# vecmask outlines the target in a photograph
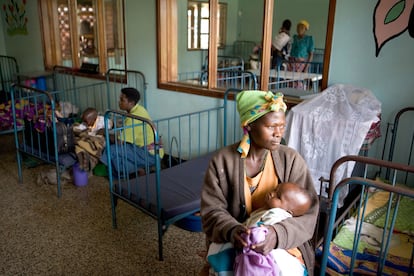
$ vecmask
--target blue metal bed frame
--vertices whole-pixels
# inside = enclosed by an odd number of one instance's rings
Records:
[[[142,103],[146,104],[146,83],[144,73],[134,70],[127,70],[109,69],[105,81],[99,81],[85,77],[77,77],[74,69],[62,66],[56,66],[53,73],[54,91],[46,91],[18,84],[12,86],[11,101],[22,100],[35,104],[34,111],[37,114],[42,112],[36,108],[40,102],[43,106],[50,105],[51,111],[50,115],[53,134],[53,141],[47,141],[47,143],[54,143],[54,152],[51,153],[47,150],[36,150],[41,146],[31,145],[32,141],[26,140],[22,131],[23,127],[18,127],[15,122],[14,133],[15,137],[19,182],[23,184],[22,163],[22,153],[56,166],[57,188],[57,196],[61,198],[61,173],[66,169],[72,166],[75,161],[75,157],[70,158],[65,154],[58,153],[57,148],[57,144],[56,123],[57,117],[55,113],[58,107],[58,102],[68,102],[77,108],[76,114],[69,121],[77,120],[82,111],[89,107],[95,107],[99,112],[103,113],[109,109],[118,107],[118,100],[121,88],[127,86],[135,87],[140,91]],[[24,117],[23,111],[18,109],[13,104],[13,122]],[[48,120],[45,116],[44,121]]]
[[[331,170],[327,198],[321,198],[322,210],[321,214],[326,215],[326,222],[322,223],[324,236],[316,232],[315,243],[317,248],[324,242],[323,258],[321,263],[322,273],[326,271],[326,260],[329,249],[329,244],[336,230],[348,216],[352,210],[361,209],[361,197],[363,200],[366,188],[373,187],[392,192],[399,196],[402,195],[412,197],[413,193],[414,167],[413,168],[414,131],[412,121],[414,113],[414,107],[405,107],[396,112],[393,121],[387,124],[381,159],[377,159],[360,156],[347,156],[340,159],[334,164]],[[360,177],[354,177],[343,180],[336,186],[335,176],[335,172],[338,167],[346,162],[357,162],[358,166],[362,168],[362,172],[357,175]],[[339,210],[337,209],[340,190],[347,187],[348,183],[354,192],[348,199],[348,203]],[[386,254],[388,248],[388,241],[383,239],[382,251],[385,255],[381,255],[380,264],[378,273],[381,273],[383,268]],[[375,177],[380,177],[391,184],[387,185],[374,181]],[[399,187],[394,187],[396,183],[404,184],[408,187],[404,190]],[[389,208],[386,216],[391,215]],[[354,264],[354,260],[352,260],[352,265]]]
[[[19,67],[16,58],[10,56],[0,55],[0,87],[1,99],[0,103],[9,101],[11,98],[11,86],[15,83],[19,83]],[[0,135],[5,134],[13,133],[13,128],[9,129],[5,129],[0,131]]]
[[[329,218],[328,224],[324,234],[323,243],[322,259],[319,265],[320,275],[326,275],[329,253],[330,243],[342,222],[350,215],[357,214],[357,222],[350,266],[350,275],[352,275],[356,261],[357,250],[360,239],[362,225],[365,215],[368,192],[368,188],[374,188],[385,191],[390,192],[389,200],[387,206],[385,225],[389,225],[389,231],[383,231],[377,271],[377,275],[382,275],[386,258],[389,250],[391,236],[393,232],[400,202],[402,195],[414,199],[414,191],[412,188],[397,186],[398,174],[405,173],[414,174],[414,166],[397,163],[361,156],[346,156],[339,159],[333,166],[331,172],[331,176],[334,175],[335,170],[342,164],[346,162],[358,162],[366,166],[366,172],[369,172],[369,166],[384,168],[392,172],[390,175],[390,183],[388,184],[376,181],[363,177],[352,177],[341,180],[331,192],[330,197],[331,198]],[[338,211],[339,196],[341,189],[345,188],[347,185],[359,187],[360,192],[348,209],[341,216],[337,217]],[[391,204],[394,197],[396,202]],[[411,267],[412,265],[413,253],[411,259]]]
[[[197,162],[199,170],[195,180],[185,179],[185,187],[190,189],[189,185],[194,185],[195,189],[201,189],[204,172],[207,168],[209,159],[201,160],[204,156],[208,156],[223,146],[239,140],[241,136],[241,129],[237,119],[232,117],[238,117],[235,103],[233,99],[235,94],[241,91],[240,89],[228,89],[225,94],[222,105],[204,110],[157,120],[150,120],[114,110],[109,110],[105,113],[107,153],[108,157],[109,186],[111,197],[112,223],[113,227],[117,228],[116,213],[117,199],[121,199],[157,220],[158,228],[159,259],[163,261],[163,235],[167,230],[169,226],[197,212],[200,208],[199,204],[193,205],[198,200],[194,197],[182,206],[172,206],[179,213],[170,213],[168,209],[164,209],[166,202],[161,201],[163,194],[161,186],[172,188],[176,183],[166,184],[162,182],[164,176],[183,166],[190,166],[191,162]],[[116,124],[111,131],[108,127],[109,120],[116,122],[124,121],[127,117],[133,119],[134,124],[131,129],[141,129],[145,138],[147,133],[147,126],[151,129],[154,145],[156,163],[152,168],[147,164],[142,168],[131,174],[122,174],[113,170],[110,154],[110,142],[109,137],[110,131],[117,137],[121,137],[124,126]],[[184,162],[172,168],[162,169],[161,164],[160,149],[162,145],[161,140],[170,141],[175,140],[177,144],[179,162]],[[163,148],[165,152],[171,154],[173,149],[164,143]],[[119,141],[114,142],[121,151],[123,144]],[[151,204],[155,193],[156,199],[155,206]],[[179,194],[170,196],[178,199]],[[175,177],[173,181],[180,181]],[[199,192],[195,197],[199,198]]]
[[[0,55],[0,91],[6,92],[10,92],[12,84],[14,83],[18,83],[19,81],[19,67],[16,58],[15,58],[11,56]]]

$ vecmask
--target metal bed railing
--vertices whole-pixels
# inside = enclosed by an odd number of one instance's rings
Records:
[[[329,190],[329,197],[331,200],[327,202],[328,212],[328,220],[321,239],[316,244],[316,248],[323,244],[322,257],[319,265],[320,271],[320,275],[326,275],[330,243],[344,219],[353,214],[356,216],[357,223],[350,265],[350,275],[352,275],[357,256],[357,250],[361,232],[361,226],[365,218],[366,205],[368,196],[368,191],[374,188],[378,190],[382,190],[390,193],[389,200],[386,206],[385,221],[384,225],[388,225],[388,231],[383,231],[378,261],[377,274],[381,276],[389,249],[391,236],[393,231],[400,201],[402,197],[414,198],[414,190],[408,187],[397,184],[398,175],[406,173],[414,175],[414,166],[361,156],[346,156],[339,159],[333,166],[331,172],[331,182],[335,183],[334,175],[336,170],[342,165],[348,162],[357,162],[365,165],[365,172],[369,171],[369,167],[390,169],[390,178],[386,181],[381,181],[367,178],[367,175],[343,179]],[[339,198],[340,191],[347,186],[355,186],[354,191],[358,191],[352,202],[345,211],[338,208]]]

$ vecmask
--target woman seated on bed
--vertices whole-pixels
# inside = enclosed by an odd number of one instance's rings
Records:
[[[145,141],[142,125],[137,125],[133,128],[127,127],[133,125],[133,119],[127,117],[123,123],[125,128],[119,137],[110,137],[111,143],[120,142],[122,146],[117,145],[113,146],[110,146],[111,161],[113,169],[118,173],[128,174],[136,172],[140,169],[144,168],[147,164],[151,166],[155,165],[155,157],[153,149],[151,147],[154,141],[152,129],[148,124],[146,127],[146,138],[147,146],[144,145]],[[126,87],[121,89],[119,104],[120,109],[129,113],[130,114],[142,117],[147,119],[151,119],[146,109],[139,104],[140,94],[137,89],[130,87]],[[100,161],[106,165],[108,165],[107,151],[105,150],[100,159]],[[163,150],[161,147],[160,152],[160,158],[163,158]]]
[[[237,107],[244,132],[244,136],[240,142],[223,148],[213,156],[207,170],[201,196],[201,213],[203,228],[208,242],[222,243],[231,242],[236,250],[241,250],[249,244],[245,237],[250,234],[251,230],[243,224],[253,211],[264,207],[266,194],[275,189],[280,182],[292,182],[304,189],[310,194],[312,201],[311,206],[307,212],[301,216],[288,218],[280,222],[265,226],[267,231],[264,241],[250,245],[250,249],[260,254],[267,255],[274,249],[283,249],[298,248],[302,256],[309,275],[313,275],[314,259],[314,251],[310,241],[313,235],[318,213],[318,200],[310,173],[304,160],[295,150],[280,144],[284,132],[286,104],[284,103],[282,94],[263,91],[243,91],[236,96]]]

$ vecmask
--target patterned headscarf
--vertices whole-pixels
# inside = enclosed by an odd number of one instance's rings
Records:
[[[241,153],[241,157],[244,158],[246,157],[250,148],[250,141],[248,132],[247,127],[248,124],[258,119],[268,113],[274,111],[281,111],[286,112],[287,107],[283,99],[283,94],[278,91],[275,95],[270,91],[247,90],[239,93],[236,98],[237,105],[237,109],[239,113],[241,125],[244,135],[237,150]]]

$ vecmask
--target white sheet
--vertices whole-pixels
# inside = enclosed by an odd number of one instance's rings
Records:
[[[378,115],[381,113],[381,104],[371,91],[349,85],[338,84],[328,88],[313,98],[303,102],[293,107],[287,114],[287,125],[285,135],[285,139],[288,145],[298,151],[306,161],[313,177],[315,188],[318,194],[320,193],[320,183],[319,178],[323,177],[329,180],[330,170],[334,162],[341,157],[347,155],[358,155],[360,149],[367,133],[370,128],[372,123],[379,121]],[[337,181],[345,177],[350,177],[355,164],[348,162],[339,168],[335,178]],[[343,190],[340,196],[340,206],[347,192]],[[328,195],[323,190],[322,195]]]

